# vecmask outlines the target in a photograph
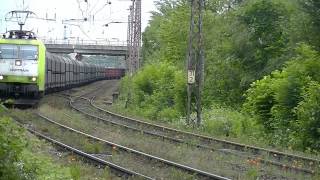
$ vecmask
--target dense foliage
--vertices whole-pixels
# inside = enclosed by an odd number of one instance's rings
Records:
[[[247,111],[253,114],[260,123],[263,124],[266,133],[274,137],[272,141],[281,144],[290,144],[302,148],[307,148],[320,149],[320,123],[319,119],[320,107],[319,99],[320,67],[320,57],[317,53],[303,44],[298,50],[301,54],[296,58],[289,62],[283,70],[279,71],[275,71],[270,75],[265,77],[261,80],[255,82],[246,94],[247,100],[244,106]]]
[[[182,116],[181,112],[184,112],[185,106],[185,80],[182,71],[177,69],[176,67],[168,63],[161,63],[157,65],[146,65],[143,70],[138,73],[133,77],[131,86],[128,77],[121,82],[123,83],[122,87],[127,89],[122,89],[122,93],[127,95],[130,90],[132,96],[130,100],[129,106],[136,109],[139,114],[147,117],[153,119],[158,119],[168,121]],[[143,109],[143,111],[139,110]]]
[[[203,96],[205,113],[203,128],[219,129],[219,122],[213,122],[215,118],[208,118],[205,114],[209,114],[217,108],[224,108],[240,110],[244,103],[244,112],[249,112],[255,119],[245,123],[251,126],[263,127],[263,133],[271,143],[286,146],[288,145],[303,149],[319,149],[319,128],[314,125],[318,123],[318,95],[316,94],[318,86],[319,68],[318,64],[319,58],[318,54],[320,42],[319,32],[320,28],[320,3],[315,0],[214,0],[206,2],[206,7],[203,24],[205,53],[205,84]],[[184,117],[185,112],[183,106],[186,86],[184,85],[185,67],[189,31],[190,7],[189,0],[158,0],[158,11],[153,13],[152,19],[143,34],[143,45],[142,54],[145,67],[133,78],[133,100],[129,103],[139,112],[155,119]],[[231,128],[238,128],[241,123],[232,120],[228,121]],[[176,77],[176,69],[179,69],[180,78],[178,85],[172,77]],[[163,72],[169,64],[167,73],[160,73],[159,68]],[[223,130],[221,134],[227,134]],[[240,133],[230,133],[239,135]]]
[[[72,179],[67,169],[62,168],[53,164],[48,158],[35,153],[30,150],[32,145],[26,138],[26,134],[23,130],[13,123],[11,119],[5,117],[1,117],[0,122],[0,180],[23,180],[46,179],[50,179],[54,180],[59,179]]]

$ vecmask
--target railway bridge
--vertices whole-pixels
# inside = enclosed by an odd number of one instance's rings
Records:
[[[67,53],[65,54],[73,53],[89,55],[98,55],[119,56],[127,56],[128,52],[127,42],[123,41],[118,41],[96,40],[56,40],[58,39],[51,40],[43,39],[43,41],[47,49],[47,51],[54,53]]]

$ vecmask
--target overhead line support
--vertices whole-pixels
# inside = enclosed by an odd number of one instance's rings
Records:
[[[132,73],[130,75],[134,74],[140,67],[141,64],[140,59],[141,39],[141,0],[133,0],[133,4],[130,8],[130,12],[128,24],[128,48],[129,52],[128,57],[128,61],[129,66],[128,69],[129,73]]]
[[[187,60],[187,80],[188,78],[187,87],[187,114],[186,123],[191,125],[191,115],[194,109],[196,112],[196,125],[200,126],[202,119],[202,103],[201,98],[203,89],[204,79],[204,61],[203,38],[203,31],[202,33],[203,20],[204,0],[190,0],[191,6],[190,24],[189,41]],[[195,104],[193,107],[193,100],[195,100]]]
[[[129,79],[129,85],[128,96],[126,104],[126,108],[130,102],[131,98],[132,80],[132,76],[137,72],[141,65],[140,57],[141,43],[141,0],[133,0],[133,2],[131,6],[130,7],[130,13],[128,17],[128,35],[127,39],[128,43],[128,48],[127,67],[127,71]]]

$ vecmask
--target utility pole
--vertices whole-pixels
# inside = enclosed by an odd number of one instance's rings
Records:
[[[140,67],[140,59],[141,39],[141,0],[133,0],[133,4],[130,8],[129,22],[128,27],[128,34],[129,32],[128,39],[128,46],[129,54],[128,58],[129,62],[129,66],[128,68],[130,73],[134,74]]]
[[[127,71],[129,78],[129,85],[128,98],[126,104],[126,108],[131,98],[131,92],[132,86],[131,88],[133,74],[140,68],[140,59],[141,39],[141,0],[133,0],[133,2],[131,6],[130,7],[130,13],[128,19],[128,48]]]
[[[196,122],[197,126],[200,126],[202,119],[201,112],[202,114],[202,108],[201,97],[203,89],[204,79],[204,61],[203,40],[203,36],[202,29],[204,4],[204,0],[190,0],[191,6],[190,26],[189,39],[188,51],[187,64],[187,80],[188,78],[187,87],[187,124],[191,124],[190,116],[194,108],[198,117]],[[195,106],[192,106],[192,100],[195,99]]]
[[[140,67],[140,58],[141,40],[141,0],[135,0],[134,18],[134,68],[136,72]]]
[[[132,76],[133,74],[133,61],[134,57],[133,42],[134,37],[133,32],[133,26],[134,28],[133,19],[134,17],[133,6],[130,6],[130,13],[128,17],[128,34],[127,38],[128,44],[127,43],[128,48],[128,52],[127,67],[127,72],[129,76]]]

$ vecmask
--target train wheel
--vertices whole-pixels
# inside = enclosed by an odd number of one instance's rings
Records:
[[[44,92],[34,92],[33,94],[33,98],[38,99],[42,98],[43,96],[44,98]]]
[[[45,94],[45,92],[40,92],[39,94],[39,98],[43,98]]]

